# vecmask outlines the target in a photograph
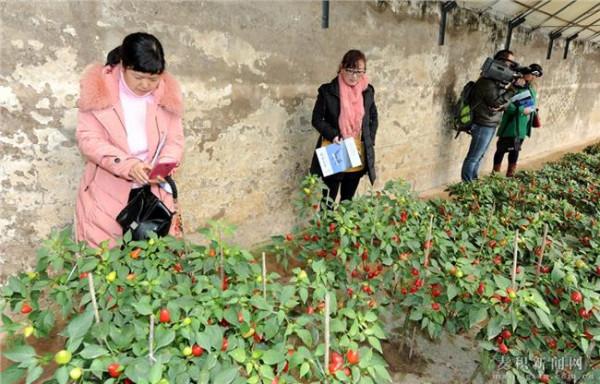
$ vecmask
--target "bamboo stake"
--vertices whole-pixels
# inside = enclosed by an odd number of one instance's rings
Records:
[[[263,296],[266,300],[266,278],[267,274],[266,263],[266,257],[265,252],[262,252],[262,276],[263,292]]]
[[[67,280],[68,282],[71,278],[71,277],[77,268],[77,264],[75,264],[71,270],[68,276],[67,275]]]
[[[547,234],[548,230],[548,226],[545,222],[544,226],[542,242],[540,253],[537,265],[536,273],[536,277],[539,275],[542,263],[544,253],[545,249]]]
[[[324,364],[324,368],[327,369],[329,360],[330,348],[330,318],[329,320],[330,314],[330,298],[329,293],[326,293],[325,298],[325,349]]]
[[[71,278],[73,274],[78,267],[77,263],[75,262],[72,269],[71,270],[67,278],[67,280],[68,282]],[[77,250],[77,252],[75,252],[75,258],[76,260],[80,258],[80,254]]]
[[[411,338],[409,352],[409,360],[412,358],[413,352],[414,347],[416,330],[416,326],[414,326]]]
[[[88,283],[92,302],[92,306],[93,306],[96,323],[100,323],[100,321],[98,307],[96,299],[96,295],[95,290],[93,279],[93,273],[89,272],[91,273],[88,273]]]
[[[513,258],[512,279],[512,289],[516,291],[516,278],[517,264],[518,248],[519,232],[517,229],[515,235],[514,247]]]
[[[153,349],[154,331],[154,314],[150,314],[150,319],[149,344],[149,352],[148,356],[151,363],[157,362],[156,361],[156,360],[153,353]]]

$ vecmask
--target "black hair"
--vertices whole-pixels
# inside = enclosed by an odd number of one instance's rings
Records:
[[[541,77],[543,74],[543,70],[541,66],[541,65],[534,63],[529,66],[531,73],[538,77]],[[535,73],[536,71],[537,73],[537,74]]]
[[[348,68],[349,69],[357,69],[359,65],[359,61],[363,61],[365,65],[365,71],[366,69],[366,57],[364,53],[359,50],[352,49],[348,51],[343,57],[340,65],[340,69]]]
[[[505,49],[498,51],[494,56],[494,60],[509,60],[509,56],[514,56],[514,54],[511,50]]]
[[[161,74],[165,69],[165,62],[163,49],[159,40],[154,36],[150,34],[142,32],[137,32],[126,36],[121,45],[115,48],[108,53],[106,60],[106,65],[114,66],[122,62],[123,67],[129,69],[140,72],[154,74]]]

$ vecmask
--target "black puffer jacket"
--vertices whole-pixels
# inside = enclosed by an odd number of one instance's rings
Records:
[[[495,111],[491,108],[497,109],[507,104],[515,92],[513,89],[505,90],[499,82],[486,78],[480,77],[476,82],[470,100],[470,104],[473,108],[473,122],[478,125],[496,127],[502,118],[503,111]]]
[[[317,99],[313,111],[312,122],[313,127],[321,134],[315,148],[320,148],[323,136],[331,142],[337,136],[341,135],[338,123],[340,109],[339,88],[337,76],[329,83],[324,84],[319,87]],[[375,152],[374,147],[376,134],[378,126],[378,117],[377,110],[374,99],[374,88],[369,84],[363,93],[363,98],[365,114],[363,118],[362,127],[362,140],[365,152],[366,162],[366,170],[372,183],[376,180],[375,164]],[[315,153],[314,153],[311,165],[311,173],[316,174],[322,177],[322,173]],[[338,177],[343,174],[337,174],[329,177]]]

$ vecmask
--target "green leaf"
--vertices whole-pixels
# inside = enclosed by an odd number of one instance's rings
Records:
[[[381,353],[383,353],[381,345],[379,339],[373,336],[369,336],[368,339],[369,344],[374,348]]]
[[[164,368],[163,364],[158,363],[154,363],[151,368],[148,376],[148,380],[149,380],[151,384],[155,384],[159,382],[161,380]]]
[[[250,304],[258,309],[265,310],[270,310],[273,308],[266,301],[262,296],[253,296],[250,300]]]
[[[238,369],[237,367],[233,367],[225,370],[220,371],[214,378],[213,382],[216,383],[229,384],[235,379],[239,376]]]
[[[582,337],[581,339],[580,337],[581,348],[583,352],[587,354],[587,351],[589,346],[589,342],[586,338]]]
[[[307,301],[308,296],[308,292],[307,288],[303,287],[302,286],[299,290],[299,295],[302,301],[302,303],[306,303]]]
[[[305,362],[304,361],[301,365],[300,370],[300,377],[304,377],[306,375],[310,372],[310,367],[309,363]]]
[[[551,312],[550,311],[542,295],[535,289],[529,289],[528,291],[531,295],[532,296],[532,300],[534,303],[536,305],[545,312],[549,314]]]
[[[330,332],[335,333],[345,333],[346,331],[346,322],[339,319],[332,319],[330,325]]]
[[[29,365],[34,362],[36,356],[36,352],[31,346],[27,345],[20,345],[7,352],[3,353],[4,357],[12,361],[20,363],[24,363],[24,365]]]
[[[298,336],[307,347],[312,347],[313,340],[311,334],[308,330],[304,329],[298,329],[295,331]]]
[[[276,336],[279,332],[279,325],[277,322],[278,318],[272,317],[265,323],[264,331],[265,330],[264,335],[267,340],[271,339]]]
[[[560,262],[555,262],[553,269],[551,273],[551,278],[553,282],[562,282],[566,275],[566,274],[562,269],[562,263]]]
[[[196,337],[196,342],[206,350],[208,351],[215,350],[220,350],[222,345],[223,335],[223,331],[221,327],[216,325],[212,325],[205,328],[203,332],[198,333]]]
[[[371,328],[372,334],[376,337],[380,339],[385,339],[386,337],[385,333],[384,332],[381,327],[377,324],[373,324]]]
[[[144,316],[152,315],[153,311],[152,306],[150,305],[148,297],[144,297],[139,301],[132,304],[132,305],[138,313]]]
[[[124,372],[125,376],[134,382],[147,382],[147,377],[151,369],[150,364],[148,359],[145,355],[144,357],[140,357],[134,360],[128,364]]]
[[[379,365],[375,365],[374,368],[375,372],[378,377],[377,378],[377,382],[382,382],[391,383],[392,379],[387,370],[383,366]]]
[[[288,285],[283,288],[279,298],[281,303],[284,304],[288,302],[294,295],[295,289],[295,287],[293,286]]]
[[[79,347],[83,340],[83,336],[80,337],[70,338],[66,341],[65,348],[69,351],[76,351]]]
[[[534,308],[534,310],[540,320],[545,327],[550,330],[554,330],[554,327],[552,323],[547,314],[540,309],[538,308]]]
[[[232,358],[237,362],[239,363],[243,363],[246,361],[246,357],[247,358],[245,349],[239,347],[229,353]]]
[[[500,290],[504,291],[511,286],[512,282],[507,278],[503,276],[499,275],[494,275],[494,280],[497,286]]]
[[[96,359],[92,361],[92,362],[89,369],[96,377],[101,378],[103,374],[107,367],[106,362],[101,359]]]
[[[13,364],[1,372],[0,377],[2,384],[12,384],[18,381],[22,378],[25,373],[25,369],[19,368],[17,364]]]
[[[175,332],[171,329],[169,329],[160,327],[156,329],[155,334],[155,339],[156,345],[155,350],[157,350],[172,343],[175,338]]]
[[[491,339],[495,337],[502,331],[503,325],[503,318],[499,317],[494,317],[488,322],[487,329],[487,339]]]
[[[30,384],[34,382],[41,376],[43,372],[43,368],[38,365],[36,365],[28,368],[26,379],[26,384]]]
[[[88,310],[73,319],[69,324],[63,334],[69,338],[77,339],[78,338],[83,338],[90,328],[94,320],[94,315],[92,310]]]
[[[459,292],[458,287],[454,284],[449,284],[447,288],[447,290],[448,300],[450,301],[457,296]]]
[[[38,319],[38,323],[39,325],[38,330],[39,330],[43,333],[49,333],[52,329],[54,326],[55,321],[55,317],[53,313],[50,311],[42,311]]]
[[[353,338],[358,334],[359,328],[359,324],[357,320],[355,320],[351,326],[349,331],[348,332],[348,337]]]
[[[286,357],[286,353],[280,350],[274,349],[269,350],[265,351],[261,359],[265,364],[270,365],[274,365],[279,363],[285,361]]]
[[[86,258],[83,263],[79,266],[79,272],[77,273],[85,272],[93,271],[98,264],[99,263],[98,258],[94,257],[90,257],[92,258]]]
[[[22,296],[26,296],[26,290],[25,286],[21,281],[21,280],[14,276],[11,276],[8,281],[8,285],[7,285],[9,289],[16,293],[18,293]]]
[[[61,367],[56,371],[54,376],[59,384],[65,384],[67,383],[69,379],[69,374],[68,369],[66,366],[62,366],[64,367]]]
[[[469,318],[470,328],[484,320],[487,319],[487,310],[484,306],[480,308],[473,308],[473,309],[469,311]]]
[[[349,308],[344,308],[341,312],[341,314],[351,319],[356,319],[356,313],[353,309]]]
[[[377,320],[378,319],[376,314],[374,312],[370,311],[366,313],[364,317],[365,321],[369,322],[373,322]]]
[[[422,319],[423,315],[423,314],[422,310],[419,309],[411,311],[409,318],[409,320],[414,321],[418,321]]]
[[[84,343],[84,349],[80,352],[80,356],[84,358],[85,359],[94,359],[101,356],[108,354],[108,350],[107,350],[101,346],[96,344],[92,344]]]
[[[504,382],[507,384],[515,384],[515,379],[516,379],[514,375],[511,371],[507,371],[505,377],[506,381]]]

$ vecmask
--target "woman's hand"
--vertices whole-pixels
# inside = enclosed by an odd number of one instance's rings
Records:
[[[150,165],[140,161],[131,168],[129,175],[133,180],[140,184],[146,184],[150,182],[149,178],[148,176],[152,169]]]
[[[341,136],[337,136],[333,139],[333,143],[335,144],[339,144],[342,141],[340,137]]]
[[[153,179],[149,180],[150,184],[160,184],[167,183],[166,179],[163,176],[157,175],[155,179]],[[174,168],[169,171],[168,176],[172,176],[176,171],[179,167],[179,163],[177,163],[177,164]]]

